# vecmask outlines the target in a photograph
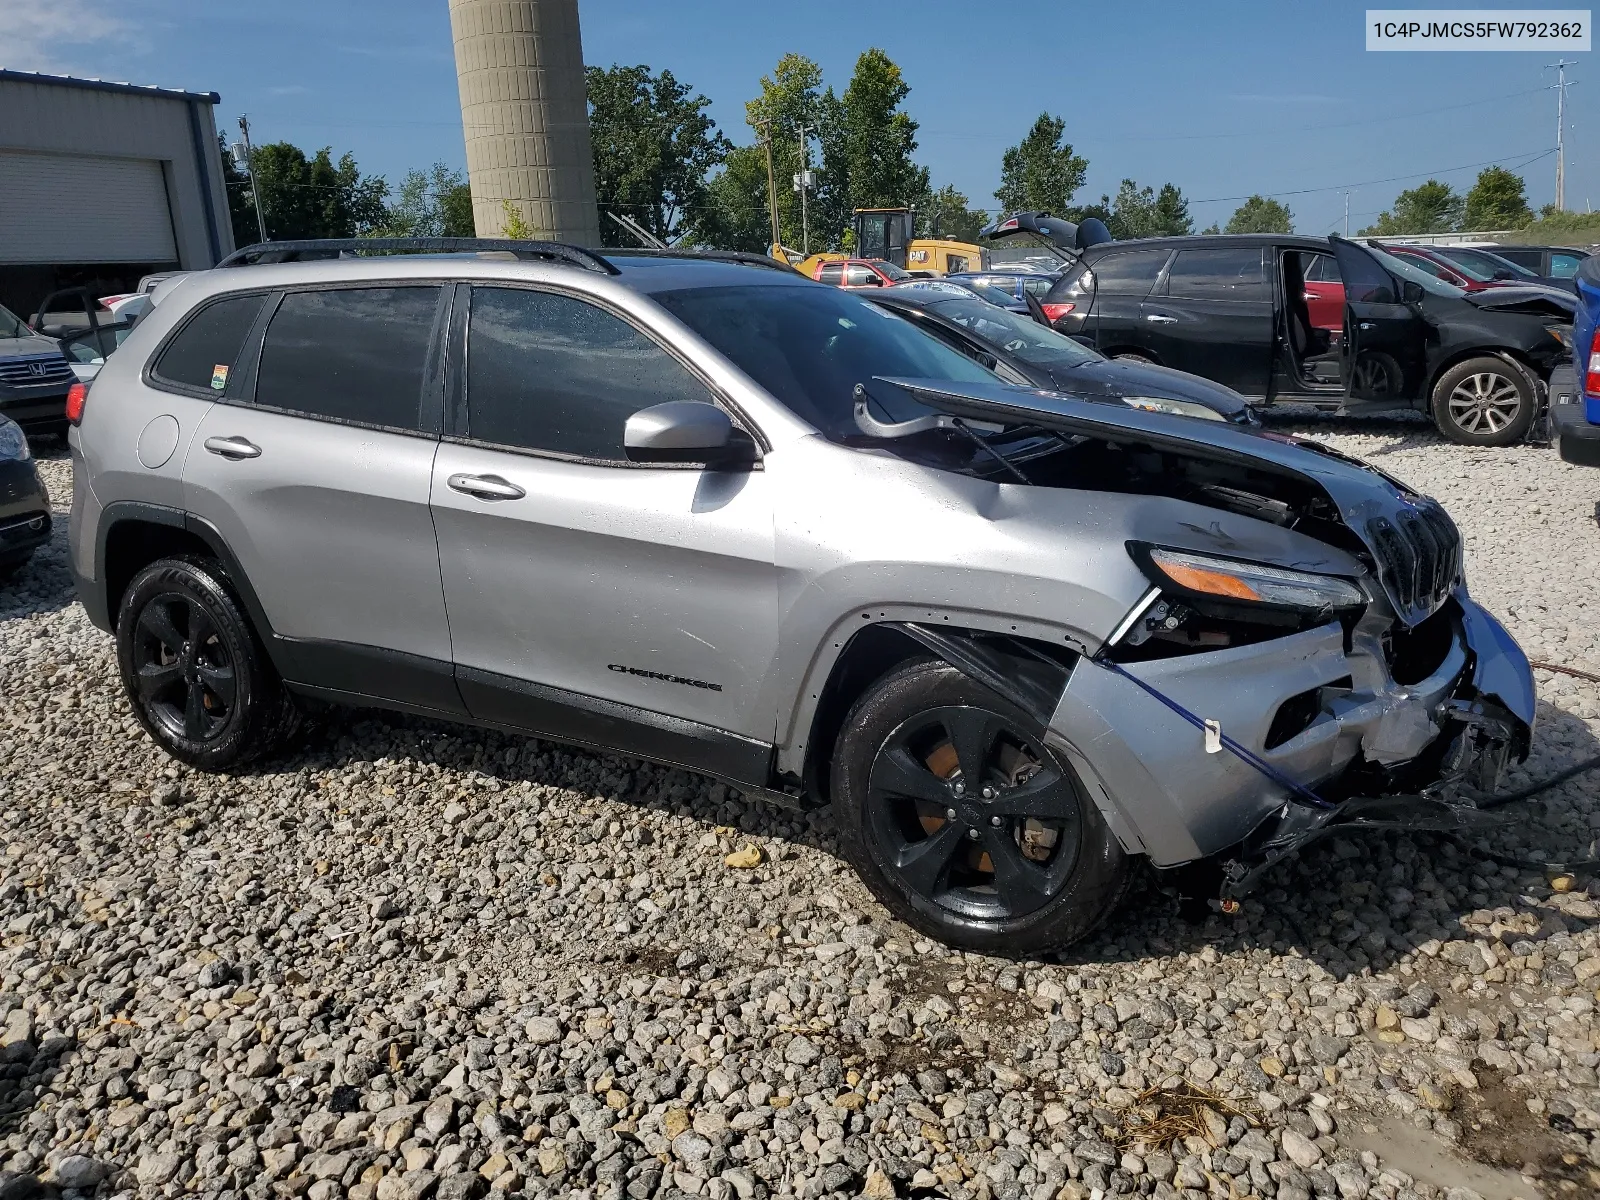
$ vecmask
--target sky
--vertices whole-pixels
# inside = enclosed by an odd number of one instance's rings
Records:
[[[935,187],[953,183],[978,207],[993,207],[1002,152],[1020,139],[1042,110],[1065,118],[1068,139],[1090,164],[1080,203],[1114,191],[1125,176],[1155,187],[1173,181],[1190,200],[1197,228],[1226,217],[1251,192],[1277,196],[1293,210],[1296,230],[1315,234],[1343,228],[1347,191],[1352,231],[1370,222],[1401,190],[1434,175],[1465,192],[1480,167],[1496,161],[1523,173],[1534,209],[1553,199],[1556,131],[1555,53],[1368,53],[1364,45],[1365,6],[1332,0],[1310,4],[1246,1],[985,6],[966,0],[907,0],[886,4],[817,0],[779,5],[747,0],[579,0],[586,63],[663,67],[712,101],[710,112],[735,143],[751,141],[743,106],[784,52],[801,52],[821,64],[826,82],[842,92],[859,53],[878,46],[901,66],[911,91],[904,107],[920,123],[918,160],[930,169]],[[409,169],[465,163],[446,0],[141,0],[136,4],[98,0],[0,0],[0,66],[221,93],[218,121],[233,136],[237,115],[248,112],[254,139],[352,151],[361,169],[397,180]],[[1569,54],[1567,207],[1600,206],[1600,86],[1587,53]]]

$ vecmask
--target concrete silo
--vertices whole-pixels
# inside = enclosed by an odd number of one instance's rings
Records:
[[[501,235],[507,222],[504,201],[510,200],[536,236],[587,246],[600,245],[577,0],[449,0],[449,5],[476,229],[480,236]]]

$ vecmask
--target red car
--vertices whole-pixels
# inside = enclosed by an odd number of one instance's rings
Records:
[[[1304,293],[1312,325],[1317,328],[1337,333],[1342,330],[1345,301],[1344,289],[1335,260],[1331,254],[1316,254],[1305,272]]]
[[[1479,270],[1448,258],[1426,246],[1397,244],[1384,244],[1381,248],[1387,253],[1397,256],[1442,280],[1471,293],[1504,286],[1516,286],[1520,281],[1509,279],[1495,279]]]
[[[820,262],[815,268],[813,278],[820,282],[848,289],[889,286],[914,278],[910,273],[890,262],[873,259],[849,259]]]

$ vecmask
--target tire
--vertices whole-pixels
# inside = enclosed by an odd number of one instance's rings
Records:
[[[1431,398],[1432,418],[1445,438],[1460,444],[1483,446],[1507,446],[1524,439],[1535,415],[1537,391],[1527,372],[1498,357],[1483,356],[1466,360],[1447,370],[1436,383]]]
[[[137,573],[119,603],[116,632],[119,671],[134,714],[154,740],[172,757],[204,771],[226,771],[274,749],[296,726],[296,707],[273,669],[219,566],[211,560],[186,556],[158,560]]]
[[[943,662],[921,660],[890,672],[859,699],[847,718],[832,759],[833,804],[844,852],[878,900],[909,925],[946,944],[975,952],[1032,957],[1065,946],[1091,933],[1117,908],[1127,889],[1133,865],[1082,788],[1071,768],[1027,731],[1032,724],[1022,711]],[[969,796],[959,761],[968,757],[990,795]],[[1031,802],[1045,819],[993,809],[1022,808]]]
[[[1117,352],[1110,356],[1113,360],[1130,362],[1147,365],[1157,365],[1156,360],[1144,354],[1136,352]]]

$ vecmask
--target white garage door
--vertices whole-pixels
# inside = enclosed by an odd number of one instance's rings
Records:
[[[177,261],[171,215],[162,167],[159,161],[41,154],[0,149],[0,263],[91,263],[114,262],[161,263]]]

